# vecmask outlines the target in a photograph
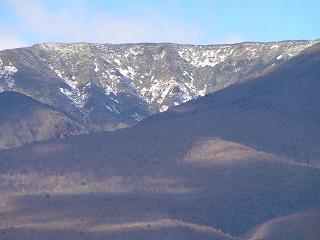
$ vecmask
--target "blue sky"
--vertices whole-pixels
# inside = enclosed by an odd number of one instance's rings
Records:
[[[61,41],[65,42],[82,41],[106,43],[145,42],[170,42],[200,44],[229,43],[244,41],[273,41],[289,39],[315,39],[320,38],[320,0],[314,0],[188,0],[163,0],[159,1],[135,0],[11,0],[0,0],[0,49],[32,45],[36,43]]]

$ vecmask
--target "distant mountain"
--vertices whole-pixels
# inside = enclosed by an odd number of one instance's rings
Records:
[[[116,45],[106,44],[72,43],[68,44],[58,43],[39,44],[32,47],[0,51],[0,91],[14,91],[27,95],[40,102],[53,107],[58,111],[74,119],[89,131],[112,130],[132,125],[154,113],[164,111],[175,106],[224,88],[243,79],[261,74],[297,55],[304,49],[312,45],[316,41],[285,41],[269,43],[244,43],[224,45],[211,45],[205,46],[172,44],[168,43],[151,44],[124,44]]]
[[[236,239],[242,236],[247,240],[258,239],[282,238],[286,233],[290,238],[307,240],[318,233],[317,229],[310,236],[292,214],[297,214],[308,229],[318,224],[318,215],[304,213],[314,212],[320,205],[320,184],[319,153],[319,115],[320,44],[316,44],[285,63],[256,78],[249,79],[214,93],[152,116],[132,127],[111,132],[97,133],[47,141],[0,152],[0,215],[0,228],[9,239],[42,239],[49,235],[53,239],[99,239],[103,238],[128,239],[182,239],[191,235],[198,239]]]

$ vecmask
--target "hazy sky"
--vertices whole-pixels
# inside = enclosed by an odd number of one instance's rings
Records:
[[[106,43],[145,42],[171,42],[201,44],[226,43],[244,41],[272,41],[290,39],[313,39],[320,38],[320,0],[193,0],[161,0],[155,1],[137,0],[7,0],[0,0],[0,49],[26,46],[36,43],[61,41],[65,42],[82,41]]]

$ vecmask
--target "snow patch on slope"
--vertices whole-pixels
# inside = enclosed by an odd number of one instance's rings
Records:
[[[18,72],[18,70],[10,61],[9,65],[4,65],[2,60],[0,58],[0,80],[3,79],[5,84],[6,84],[9,89],[13,89],[15,86],[14,74]]]
[[[98,64],[96,63],[94,63],[95,66],[94,71],[97,73],[99,70]]]
[[[84,106],[88,97],[86,93],[82,90],[77,87],[77,81],[75,76],[72,76],[71,79],[63,75],[65,74],[63,71],[56,69],[51,66],[49,66],[59,77],[61,79],[68,85],[68,88],[60,87],[59,86],[59,91],[67,97],[77,108],[82,109]],[[86,85],[87,88],[90,84],[90,83]]]
[[[162,105],[159,111],[162,112],[166,111],[170,108],[166,105]]]
[[[231,49],[230,47],[226,47],[218,48],[216,47],[212,49],[202,49],[198,47],[187,47],[185,48],[181,48],[181,49],[177,51],[181,58],[182,58],[194,66],[199,67],[204,67],[208,66],[213,67],[220,63],[225,61],[225,60],[231,53]]]
[[[65,95],[77,108],[82,109],[84,106],[88,97],[85,93],[77,89],[74,89],[70,90],[66,88],[62,88],[60,87],[59,89],[61,93]]]

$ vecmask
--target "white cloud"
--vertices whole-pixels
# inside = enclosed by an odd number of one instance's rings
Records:
[[[82,2],[68,1],[59,9],[51,9],[47,8],[38,0],[10,0],[10,2],[23,20],[18,27],[17,31],[21,31],[24,35],[28,35],[28,39],[41,39],[40,42],[65,41],[69,42],[74,41],[104,42],[114,43],[135,42],[166,42],[193,43],[200,42],[203,37],[200,27],[193,24],[187,23],[178,17],[169,19],[162,16],[154,9],[144,9],[133,16],[117,15],[113,13],[94,11],[88,12],[85,6]]]
[[[231,33],[221,38],[214,38],[209,33],[204,31],[204,27],[192,21],[192,19],[186,19],[181,13],[181,9],[173,4],[160,9],[156,4],[140,5],[128,6],[127,11],[132,14],[127,15],[118,11],[110,10],[102,10],[91,8],[87,6],[88,2],[84,0],[65,0],[58,3],[54,0],[48,1],[34,0],[5,0],[11,5],[11,11],[16,15],[14,23],[6,23],[6,29],[0,27],[0,49],[19,47],[27,45],[19,39],[23,39],[29,43],[54,42],[87,42],[110,43],[147,42],[168,42],[201,44],[224,43],[232,43],[244,41],[243,35],[236,33]],[[217,31],[217,19],[211,16],[211,28],[212,32]]]
[[[0,50],[15,48],[26,46],[26,44],[22,41],[12,32],[6,29],[0,25]]]

